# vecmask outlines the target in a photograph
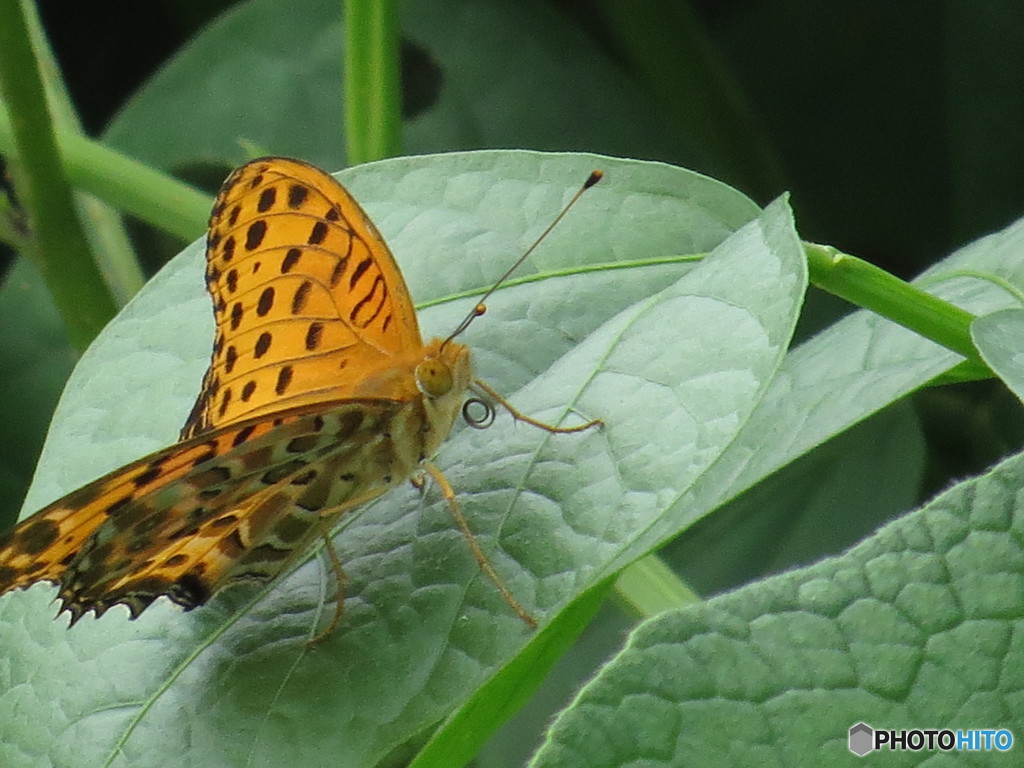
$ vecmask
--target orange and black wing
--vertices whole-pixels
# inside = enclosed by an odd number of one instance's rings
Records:
[[[285,158],[264,158],[250,162],[232,173],[220,192],[211,217],[207,245],[206,283],[212,296],[217,330],[212,357],[200,394],[181,435],[189,438],[212,428],[297,406],[341,400],[352,396],[360,380],[388,366],[395,357],[421,350],[423,345],[410,295],[397,265],[385,242],[354,198],[333,177],[307,163]]]

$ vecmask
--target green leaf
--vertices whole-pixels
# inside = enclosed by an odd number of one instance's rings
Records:
[[[697,519],[753,486],[793,460],[954,367],[963,358],[903,328],[866,311],[859,311],[830,326],[790,352],[745,427],[724,455],[680,500]],[[1003,230],[976,241],[955,252],[916,280],[915,284],[977,315],[1016,305],[1016,298],[992,280],[978,276],[983,272],[1018,286],[1024,286],[1024,219]]]
[[[585,689],[557,721],[531,766],[722,765],[856,765],[846,746],[847,729],[862,720],[878,728],[1008,728],[1019,735],[1024,725],[1019,695],[1024,654],[1019,638],[1024,628],[1024,520],[1019,503],[1024,457],[1015,456],[984,476],[957,485],[920,510],[897,521],[842,556],[753,585],[691,608],[666,613],[638,627],[621,652]],[[992,764],[989,754],[958,753],[964,764]],[[904,753],[899,765],[921,765],[931,753]]]
[[[972,338],[984,360],[989,366],[1019,399],[1024,399],[1024,356],[1022,356],[1020,340],[1024,337],[1024,310],[1015,308],[990,313],[975,320],[971,327]]]
[[[388,161],[351,170],[342,176],[389,239],[419,306],[425,335],[444,334],[543,227],[594,166],[607,173],[533,256],[519,281],[500,289],[466,335],[481,375],[527,413],[549,420],[601,416],[602,430],[556,437],[502,418],[488,431],[458,429],[437,456],[486,552],[509,587],[543,624],[532,636],[481,574],[437,492],[401,488],[349,518],[335,541],[348,574],[345,626],[314,651],[301,644],[331,602],[319,563],[309,562],[267,591],[227,590],[188,615],[161,600],[134,622],[120,608],[67,629],[52,617],[53,588],[44,584],[0,600],[0,643],[10,650],[11,682],[0,706],[0,755],[45,754],[53,761],[105,765],[245,764],[370,765],[428,732],[455,710],[473,701],[455,722],[475,733],[466,755],[482,740],[511,691],[534,688],[553,659],[533,642],[562,647],[579,631],[580,620],[561,622],[565,607],[689,521],[672,503],[720,455],[748,418],[783,357],[806,284],[803,255],[784,201],[761,214],[745,197],[714,181],[671,166],[591,156],[484,152]],[[212,326],[202,286],[202,256],[197,243],[168,265],[127,307],[83,358],[62,400],[27,507],[30,511],[77,485],[174,439],[208,358]],[[712,252],[697,264],[666,258]]]

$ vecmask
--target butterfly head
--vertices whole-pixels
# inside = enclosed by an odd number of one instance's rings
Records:
[[[429,434],[436,437],[438,443],[450,430],[461,408],[472,379],[469,347],[449,340],[434,339],[426,346],[423,357],[413,370],[417,389],[422,393],[424,406],[427,411],[429,420],[434,428]],[[427,444],[427,454],[432,453],[438,446]]]
[[[414,372],[417,387],[421,393],[430,399],[436,400],[444,398],[454,392],[458,398],[468,387],[472,377],[468,346],[448,340],[433,339],[426,347],[423,359],[417,365]]]

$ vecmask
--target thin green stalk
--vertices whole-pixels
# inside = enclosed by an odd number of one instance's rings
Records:
[[[90,195],[76,190],[75,199],[95,259],[107,285],[121,306],[143,286],[145,277],[121,217],[117,211]],[[64,82],[57,62],[51,49],[34,3],[22,0],[31,41],[42,77],[48,104],[57,134],[83,134],[84,130]]]
[[[969,362],[984,366],[970,338],[970,324],[975,318],[973,314],[926,292],[863,260],[843,253],[832,247],[805,242],[804,246],[808,261],[811,283],[856,305],[863,307],[918,333],[965,357]]]
[[[401,154],[401,92],[399,66],[399,39],[397,3],[393,0],[350,0],[345,3],[344,48],[344,104],[347,154],[348,164],[353,165]]]
[[[619,575],[615,583],[615,594],[617,601],[638,617],[645,619],[667,610],[677,609],[700,601],[700,597],[681,580],[677,574],[656,555],[648,555],[624,569]]]
[[[57,138],[65,171],[75,187],[91,193],[109,204],[186,241],[190,241],[204,233],[213,198],[185,183],[152,168],[98,142],[77,134],[58,134]],[[14,139],[9,120],[0,107],[0,153],[14,152]]]
[[[32,231],[27,254],[35,261],[66,326],[71,344],[82,351],[116,312],[117,305],[92,258],[75,206],[70,185],[62,167],[40,73],[35,60],[21,0],[0,0],[0,92],[7,106],[17,159],[15,179]]]
[[[59,136],[69,176],[77,186],[95,195],[111,205],[186,241],[192,241],[205,233],[213,199],[209,194],[102,144],[77,135]]]

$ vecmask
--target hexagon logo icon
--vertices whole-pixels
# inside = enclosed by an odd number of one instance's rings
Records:
[[[851,752],[858,756],[862,757],[873,751],[873,728],[862,721],[849,728],[848,741],[848,747]]]

